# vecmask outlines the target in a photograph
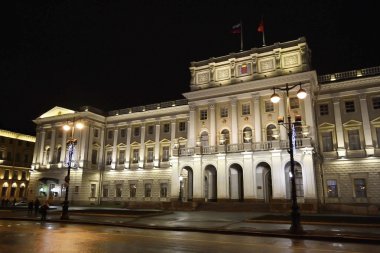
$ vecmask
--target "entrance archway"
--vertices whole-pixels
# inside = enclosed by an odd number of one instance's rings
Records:
[[[182,200],[185,201],[192,201],[193,197],[193,171],[191,167],[187,166],[184,166],[182,170],[180,175],[182,178],[182,182],[180,182],[180,189],[182,196]]]
[[[272,193],[272,185],[271,168],[268,163],[264,162],[260,162],[256,167],[256,172],[257,194],[258,198],[263,199],[267,203],[269,203],[272,199],[273,194]]]
[[[204,176],[204,191],[205,201],[217,201],[217,172],[216,168],[212,165],[208,165],[205,167]]]
[[[238,164],[235,163],[229,166],[229,181],[230,199],[235,200],[243,201],[244,199],[243,180],[243,168]]]

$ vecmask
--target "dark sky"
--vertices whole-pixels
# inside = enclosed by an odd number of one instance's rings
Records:
[[[16,1],[6,5],[2,3],[0,53],[0,83],[1,90],[0,105],[1,111],[0,128],[28,134],[35,134],[35,124],[31,121],[56,105],[75,110],[84,105],[90,105],[106,111],[183,98],[181,93],[189,91],[189,67],[191,62],[240,51],[240,37],[231,33],[232,26],[242,20],[244,25],[244,49],[262,46],[262,36],[256,30],[263,15],[265,26],[266,44],[289,41],[305,36],[312,51],[312,63],[318,74],[323,74],[376,66],[380,66],[379,13],[380,1],[343,1],[339,0],[313,1],[275,1],[173,0],[136,0],[110,1],[50,0]]]

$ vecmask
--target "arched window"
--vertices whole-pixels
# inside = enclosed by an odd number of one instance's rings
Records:
[[[273,124],[269,124],[266,129],[267,137],[267,141],[274,141],[276,139],[274,135],[274,131],[276,128],[277,127]]]
[[[60,160],[62,149],[61,147],[58,147],[57,150],[56,163],[60,162]]]
[[[243,142],[246,143],[251,143],[252,141],[252,129],[249,127],[245,127],[243,130]]]
[[[201,140],[201,146],[204,147],[208,147],[209,145],[208,133],[205,131],[204,130],[201,134],[200,138]]]
[[[45,156],[44,163],[45,165],[49,163],[50,152],[50,148],[48,148],[50,147],[46,148],[45,152]]]
[[[221,131],[220,142],[221,144],[225,144],[226,145],[230,144],[230,143],[229,139],[230,141],[229,130],[227,129],[225,129]]]

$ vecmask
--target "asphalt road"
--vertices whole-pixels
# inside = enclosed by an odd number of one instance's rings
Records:
[[[357,243],[343,243],[309,240],[281,238],[215,234],[194,232],[165,231],[146,229],[135,229],[111,226],[58,223],[31,221],[0,220],[0,252],[14,253],[24,252],[22,253],[37,252],[46,253],[50,252],[59,253],[85,253],[89,252],[93,253],[144,252],[218,252],[222,253],[229,252],[272,252],[280,253],[293,252],[380,252],[380,246]]]

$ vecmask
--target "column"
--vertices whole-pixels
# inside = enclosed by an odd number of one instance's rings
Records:
[[[38,151],[38,147],[40,143],[40,134],[37,129],[36,137],[36,141],[34,146],[33,159],[33,164],[36,164],[38,160],[37,158],[39,157],[37,157]]]
[[[64,162],[65,160],[66,153],[67,149],[66,145],[67,137],[67,132],[62,130],[62,138],[61,149],[61,153],[60,162]]]
[[[115,169],[116,168],[117,160],[117,145],[118,133],[118,129],[116,128],[114,129],[113,140],[112,157],[112,161],[111,168]]]
[[[128,126],[127,131],[126,149],[125,158],[125,162],[126,168],[129,168],[130,164],[130,157],[131,153],[130,151],[131,145],[130,147],[131,139],[131,130],[132,132],[131,126]]]
[[[174,118],[171,122],[171,131],[170,129],[171,137],[171,156],[173,156],[173,151],[175,142],[176,130],[176,121]]]
[[[272,180],[272,193],[273,199],[285,199],[286,197],[285,174],[284,169],[282,165],[282,159],[281,150],[274,150],[270,151],[272,154],[271,174]]]
[[[53,163],[54,162],[54,158],[56,154],[55,144],[56,132],[55,127],[53,126],[51,135],[50,148],[51,151],[50,152],[49,163]]]
[[[101,137],[100,142],[101,147],[99,151],[98,162],[97,160],[98,167],[101,166],[103,166],[104,162],[103,159],[103,155],[105,147],[104,143],[105,141],[105,130],[106,129],[102,128],[100,134],[101,134],[100,137]]]
[[[218,200],[222,200],[229,199],[228,193],[229,191],[229,182],[226,183],[226,178],[228,178],[228,173],[226,167],[226,154],[224,153],[219,153],[221,154],[217,154],[217,196]],[[204,178],[202,178],[202,183],[204,182]]]
[[[255,137],[254,142],[260,142],[262,141],[261,130],[262,128],[261,123],[261,119],[260,100],[260,96],[258,95],[254,95],[253,99],[254,103],[254,109],[253,107],[254,113],[254,117],[252,117],[254,125],[255,131]]]
[[[141,135],[140,148],[139,167],[143,167],[143,166],[145,162],[145,125],[142,125],[141,128]]]
[[[289,112],[285,110],[285,105],[287,102],[287,97],[285,97],[283,93],[279,93],[279,95],[281,98],[278,104],[279,108],[279,116],[283,116],[285,121],[287,121],[287,117]],[[279,128],[280,132],[280,140],[282,140],[287,141],[288,139],[287,132],[285,127],[277,126]],[[278,120],[276,119],[275,119],[276,121]]]
[[[44,129],[43,128],[41,132],[40,145],[39,161],[40,164],[43,164],[44,153],[44,149],[45,143],[44,145],[46,133]]]
[[[247,152],[243,155],[244,157],[243,164],[243,180],[244,196],[244,200],[253,199],[255,198],[254,190],[256,187],[256,181],[253,180],[256,178],[253,174],[253,159],[252,152]]]
[[[302,161],[302,172],[304,191],[304,195],[305,199],[317,199],[316,187],[315,180],[314,166],[312,154],[313,150],[313,148],[305,148],[301,151],[303,152]]]
[[[90,131],[89,127],[85,124],[84,123],[83,129],[79,130],[79,136],[80,150],[79,161],[79,165],[82,169],[84,165],[84,161],[89,160],[87,159],[86,158],[86,151],[88,155],[89,147],[88,148],[89,143],[88,140],[87,142],[89,131]]]
[[[92,147],[94,132],[93,126],[88,125],[90,126],[88,126],[89,137],[88,137],[89,139],[88,144],[89,142],[87,149],[88,149],[87,156],[85,159],[86,161],[90,161],[90,165],[92,162],[92,151],[93,151]]]
[[[312,93],[311,95],[311,89],[309,88],[304,88],[308,95],[306,97],[303,101],[304,101],[305,111],[305,123],[309,128],[309,134],[308,136],[312,138],[314,140],[316,140],[317,136],[315,136],[315,131],[314,127],[315,127],[314,109],[312,105],[313,95]]]
[[[172,157],[171,162],[172,166],[171,167],[172,171],[171,176],[171,200],[174,201],[178,201],[179,197],[180,185],[179,178],[180,174],[180,170],[178,166],[178,157]]]
[[[209,146],[215,146],[216,144],[216,120],[215,109],[215,105],[214,101],[211,101],[209,105],[210,113],[210,141]]]
[[[159,167],[160,155],[160,122],[159,120],[156,121],[155,130],[155,142],[154,159],[154,165],[155,167]]]
[[[232,136],[231,140],[231,144],[238,144],[238,127],[237,110],[237,101],[236,97],[232,97],[234,98],[231,98],[231,106],[232,110],[231,111],[231,132]]]
[[[361,94],[360,97],[360,103],[362,116],[363,126],[364,135],[365,147],[366,152],[367,156],[371,156],[374,155],[374,150],[372,136],[370,122],[369,118],[368,107],[367,103],[366,96],[365,94]]]
[[[195,147],[196,136],[195,133],[195,126],[196,116],[195,118],[196,109],[195,105],[191,105],[193,104],[189,105],[190,112],[189,113],[189,118],[188,127],[187,138],[188,140],[187,147]]]
[[[339,98],[335,98],[333,102],[334,104],[334,113],[335,121],[336,133],[338,149],[337,148],[338,156],[341,157],[342,157],[346,155],[346,151],[344,141],[344,137],[342,121],[341,116],[340,104],[340,100]]]

